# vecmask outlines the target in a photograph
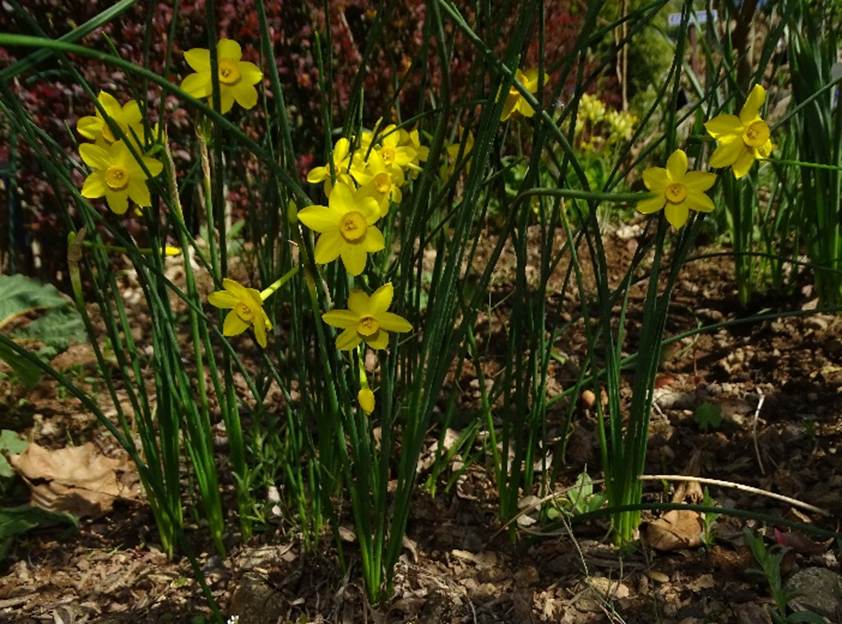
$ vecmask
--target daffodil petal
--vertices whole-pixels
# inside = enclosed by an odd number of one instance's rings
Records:
[[[663,194],[658,194],[648,199],[642,200],[637,203],[636,208],[637,211],[643,214],[652,214],[662,209],[666,202],[665,198]]]
[[[742,131],[743,126],[738,117],[730,114],[720,114],[705,123],[704,125],[710,136],[714,138],[718,138],[722,136],[733,135],[739,135]]]
[[[359,317],[369,315],[371,311],[370,308],[370,298],[365,292],[359,289],[352,289],[348,298],[348,308]]]
[[[390,331],[402,333],[408,332],[412,330],[412,326],[408,320],[396,314],[388,312],[377,313],[375,317],[381,328]]]
[[[91,199],[103,197],[106,193],[108,189],[103,173],[94,170],[85,180],[81,192],[82,197]]]
[[[127,126],[138,125],[142,120],[142,115],[139,104],[136,100],[130,100],[122,107],[122,123]]]
[[[210,57],[210,52],[208,49],[198,48],[193,48],[184,52],[185,60],[192,69],[197,72],[211,72]]]
[[[211,96],[212,90],[212,85],[209,71],[208,72],[194,73],[188,75],[182,80],[181,89],[193,98],[200,99]]]
[[[731,166],[740,156],[745,151],[745,146],[740,137],[725,141],[721,141],[710,157],[710,167],[719,168]]]
[[[366,253],[372,253],[380,251],[385,248],[385,239],[383,234],[377,227],[369,226],[366,231],[365,237],[362,242],[362,247]]]
[[[338,229],[338,219],[336,213],[325,206],[319,205],[312,205],[304,208],[297,213],[298,220],[310,229],[319,232],[324,232]]]
[[[379,350],[384,349],[388,346],[389,336],[387,332],[381,329],[373,335],[364,338],[366,342],[372,349]]]
[[[241,80],[241,82],[231,88],[232,93],[234,98],[239,105],[245,109],[251,109],[258,103],[258,93],[256,89],[253,85]]]
[[[389,308],[392,302],[394,289],[391,282],[387,282],[372,293],[369,302],[370,313],[374,315],[384,312]]]
[[[121,116],[122,108],[117,99],[106,91],[100,91],[97,98],[98,101],[108,116],[116,120]]]
[[[110,210],[116,214],[121,215],[125,214],[128,209],[128,192],[124,190],[118,192],[106,191],[106,200]]]
[[[217,50],[217,54],[220,59],[230,59],[236,61],[240,61],[242,55],[241,46],[236,41],[226,38],[219,39]]]
[[[677,149],[668,157],[666,169],[668,173],[673,181],[677,181],[684,177],[688,168],[688,159],[686,154],[682,149]]]
[[[689,191],[695,191],[704,192],[711,188],[716,183],[716,174],[708,172],[697,171],[687,172],[682,181],[682,182]]]
[[[771,140],[768,140],[764,145],[756,149],[756,157],[761,158],[767,158],[771,153],[773,149],[773,144]]]
[[[220,291],[214,291],[208,295],[208,302],[215,307],[223,309],[230,309],[236,306],[240,301],[232,294],[228,291],[222,290]]]
[[[151,206],[151,198],[149,190],[144,180],[137,177],[130,177],[127,189],[129,198],[136,204],[139,206]]]
[[[327,166],[320,166],[314,168],[309,171],[306,178],[307,182],[313,184],[321,182],[327,177],[329,172]]]
[[[267,344],[266,324],[265,323],[262,315],[258,315],[257,322],[254,322],[253,329],[257,343],[263,348],[266,348]]]
[[[259,67],[253,63],[245,61],[241,61],[238,66],[241,76],[241,80],[250,85],[258,84],[263,78],[263,74]]]
[[[336,347],[340,350],[351,350],[362,342],[362,338],[358,333],[355,328],[347,328],[336,337]]]
[[[360,316],[350,310],[337,309],[328,311],[322,314],[322,320],[329,325],[337,328],[346,329],[350,327],[355,327],[359,320]]]
[[[334,163],[341,163],[348,156],[350,148],[350,143],[348,139],[343,137],[336,142],[332,155]]]
[[[503,109],[501,113],[500,121],[505,121],[509,119],[514,111],[516,107],[518,101],[518,97],[510,95],[506,97]]]
[[[249,327],[249,323],[241,319],[233,309],[225,316],[223,327],[223,335],[227,337],[235,336],[241,334]]]
[[[220,95],[221,105],[220,112],[223,114],[228,113],[232,109],[235,99],[234,94],[232,89],[227,87],[221,86],[221,90]]]
[[[353,192],[349,186],[343,182],[337,181],[336,185],[332,190],[329,199],[329,205],[332,210],[336,210],[340,214],[344,214],[348,212],[358,210]]]
[[[685,201],[688,206],[688,208],[699,212],[711,212],[714,210],[715,206],[711,198],[702,192],[690,191]]]
[[[361,275],[365,268],[367,258],[367,254],[361,247],[352,245],[345,245],[340,253],[341,258],[346,270],[350,275],[355,276]]]
[[[739,179],[745,176],[751,168],[751,167],[754,162],[755,158],[753,153],[747,149],[744,149],[732,166],[732,170],[734,174],[735,178]]]
[[[83,116],[77,122],[77,131],[84,137],[91,140],[95,140],[99,137],[103,130],[104,122],[101,118],[94,116]]]
[[[667,175],[667,169],[660,167],[652,167],[644,170],[643,175],[643,180],[646,188],[652,191],[663,191],[669,183],[670,181]]]
[[[667,203],[665,210],[665,214],[668,221],[675,229],[678,229],[685,224],[689,216],[689,211],[687,201],[685,201],[678,204]]]
[[[246,301],[248,297],[248,292],[247,288],[235,280],[228,278],[223,278],[223,287],[240,301]]]
[[[108,168],[109,164],[109,152],[102,147],[95,144],[83,143],[79,148],[79,152],[83,162],[93,169],[103,170]]]
[[[760,109],[766,98],[766,91],[760,84],[755,84],[747,98],[740,112],[739,117],[741,122],[746,125],[759,116]]]
[[[338,230],[326,231],[318,237],[314,251],[314,259],[317,264],[326,264],[333,261],[340,255],[344,242]]]

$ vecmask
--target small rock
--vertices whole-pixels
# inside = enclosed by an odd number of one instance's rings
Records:
[[[797,572],[785,583],[785,590],[796,596],[790,605],[801,609],[813,611],[827,617],[834,617],[835,613],[842,612],[842,576],[826,568],[810,567]]]

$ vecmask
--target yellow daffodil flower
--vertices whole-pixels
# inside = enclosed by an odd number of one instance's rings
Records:
[[[710,212],[714,209],[713,201],[704,193],[715,184],[716,174],[698,171],[688,172],[688,161],[686,153],[679,148],[669,157],[666,168],[657,167],[646,169],[643,173],[644,185],[653,193],[653,197],[637,202],[636,210],[644,214],[652,214],[664,208],[667,220],[676,229],[684,225],[689,216],[689,211]]]
[[[231,39],[223,38],[218,41],[217,49],[221,112],[226,113],[231,110],[235,101],[245,109],[250,109],[257,104],[258,94],[255,85],[263,79],[262,71],[253,63],[241,60],[242,54],[240,45]],[[185,77],[180,88],[196,99],[208,98],[212,106],[212,84],[210,50],[202,48],[193,48],[184,53],[186,61],[195,72]]]
[[[461,159],[467,159],[473,148],[474,144],[474,136],[469,130],[466,134],[460,127],[459,134],[462,140],[445,145],[445,156],[440,171],[440,177],[445,181],[450,178],[454,171],[461,153]],[[465,165],[465,171],[469,171],[470,165]]]
[[[356,190],[342,182],[337,182],[328,199],[328,206],[316,205],[309,206],[297,212],[299,221],[309,228],[321,234],[317,240],[314,252],[314,259],[317,264],[326,264],[340,256],[347,272],[354,276],[360,275],[364,270],[368,254],[382,250],[385,246],[383,234],[374,224],[380,217],[380,209],[376,200],[361,190]]]
[[[414,177],[422,170],[421,163],[427,160],[429,152],[429,148],[425,146],[421,145],[419,129],[414,129],[410,131],[403,129],[399,129],[399,145],[403,147],[409,147],[413,152],[413,158],[407,165],[410,170],[410,176]]]
[[[507,121],[512,115],[518,113],[526,117],[531,117],[535,114],[534,110],[513,84],[510,88],[501,114],[500,121]],[[519,68],[516,72],[516,80],[524,86],[529,93],[535,93],[538,88],[538,73],[537,69],[533,69],[523,72]]]
[[[749,95],[738,116],[727,114],[720,114],[705,123],[705,128],[718,144],[710,159],[711,168],[730,167],[737,179],[747,174],[755,160],[767,158],[773,150],[773,144],[770,138],[770,128],[760,116],[760,110],[766,98],[765,89],[760,85],[755,85]]]
[[[416,156],[414,148],[400,144],[400,133],[396,130],[394,126],[388,126],[381,141],[381,147],[377,150],[386,167],[396,166],[403,169],[407,167],[412,163]]]
[[[357,173],[357,179],[363,190],[377,201],[380,209],[380,216],[385,216],[388,212],[390,201],[400,203],[402,196],[401,186],[406,182],[402,170],[397,165],[387,166],[378,151],[371,151],[365,169]]]
[[[391,283],[386,283],[375,291],[371,296],[357,289],[351,291],[348,301],[348,310],[332,310],[322,314],[322,319],[329,325],[343,330],[336,339],[336,347],[341,350],[349,350],[364,342],[373,349],[386,349],[389,338],[388,332],[404,333],[411,331],[412,326],[405,318],[387,311],[393,300],[393,287]]]
[[[107,115],[120,129],[128,140],[132,140],[142,147],[144,139],[144,133],[142,123],[142,114],[138,102],[134,100],[129,100],[122,106],[113,96],[103,90],[99,92],[97,99]],[[95,115],[81,117],[77,123],[77,131],[84,137],[102,146],[115,142],[117,138],[101,113],[99,109],[95,109]]]
[[[352,175],[360,171],[362,164],[356,153],[352,155],[350,152],[351,142],[343,136],[335,143],[332,155],[335,179],[349,186],[353,186],[353,180]],[[331,171],[328,165],[315,167],[309,171],[306,178],[308,182],[314,184],[323,182],[325,195],[329,197],[332,190]]]
[[[272,326],[268,317],[263,308],[264,297],[262,293],[252,288],[247,288],[234,280],[226,278],[223,281],[224,290],[211,292],[208,297],[208,302],[217,308],[230,310],[224,319],[223,328],[223,335],[229,337],[241,334],[251,326],[258,344],[265,349],[267,345],[267,330],[271,330]]]
[[[123,141],[118,141],[104,147],[99,145],[88,143],[80,145],[80,157],[94,171],[85,179],[81,192],[82,196],[91,199],[105,197],[109,207],[115,214],[122,215],[127,211],[129,199],[141,207],[151,206],[150,194],[146,183],[147,175],[135,159]],[[148,157],[142,157],[145,167],[152,176],[157,176],[164,168],[159,160]]]
[[[372,390],[367,387],[359,389],[357,396],[357,400],[360,407],[366,414],[372,414],[375,408],[375,396]]]

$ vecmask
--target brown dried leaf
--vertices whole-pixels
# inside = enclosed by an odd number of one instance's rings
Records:
[[[671,551],[698,547],[701,543],[701,538],[703,530],[703,526],[698,512],[687,510],[670,510],[661,517],[646,526],[644,532],[644,538],[651,547],[663,551]]]
[[[118,498],[137,499],[137,479],[133,472],[133,468],[126,459],[116,459],[104,456],[91,442],[81,446],[50,450],[32,442],[21,455],[11,455],[10,463],[31,487],[32,504],[54,512],[67,512],[80,517],[97,517],[111,510],[114,500]]]

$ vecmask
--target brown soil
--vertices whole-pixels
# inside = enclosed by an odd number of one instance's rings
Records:
[[[335,546],[327,537],[319,554],[303,553],[294,537],[268,532],[233,550],[225,561],[203,552],[198,561],[225,616],[240,615],[239,624],[282,622],[621,622],[638,623],[767,622],[768,586],[746,569],[756,565],[744,546],[743,527],[750,527],[790,545],[782,566],[786,575],[814,566],[840,571],[832,544],[820,544],[799,533],[777,533],[754,522],[721,517],[715,525],[716,544],[661,552],[642,545],[630,553],[618,553],[605,538],[605,524],[598,522],[538,538],[535,525],[522,527],[516,544],[499,528],[494,484],[486,467],[473,463],[451,490],[432,497],[419,488],[395,582],[395,598],[380,610],[367,607],[356,559],[346,573],[336,566]],[[699,476],[733,481],[790,496],[842,515],[840,462],[836,459],[842,437],[842,319],[814,314],[746,324],[689,339],[669,351],[659,377],[649,445],[649,473],[684,473],[692,456]],[[108,516],[83,522],[77,534],[43,529],[16,541],[0,584],[0,622],[187,622],[210,611],[186,560],[171,562],[155,547],[154,524],[144,503],[119,503]],[[3,426],[25,431],[36,443],[56,447],[93,439],[107,455],[117,453],[113,441],[52,384],[44,381],[28,398],[29,408],[4,407],[18,422]],[[731,262],[721,258],[688,264],[676,291],[668,333],[738,317]],[[592,410],[580,406],[558,487],[570,486],[585,467],[597,479],[598,451]],[[731,489],[709,488],[719,505],[773,514],[802,522],[832,523],[778,501]],[[694,420],[694,409],[705,401],[722,407],[723,424],[704,433]],[[807,287],[796,297],[762,303],[772,309],[797,309],[812,305]],[[558,393],[574,379],[567,367],[553,363],[548,391]],[[613,238],[611,262],[626,263],[634,250],[628,240]],[[491,334],[505,324],[509,311],[503,306],[480,320]],[[64,355],[64,367],[90,367],[90,354],[81,347]],[[467,406],[475,400],[476,380],[468,369],[461,381]],[[647,485],[649,500],[670,500],[673,493],[658,482]],[[576,294],[555,294],[547,309],[568,310]],[[583,351],[583,339],[572,336],[564,350],[573,359]],[[547,415],[551,423],[561,422],[564,411],[561,405]],[[503,267],[496,284],[510,279]]]

